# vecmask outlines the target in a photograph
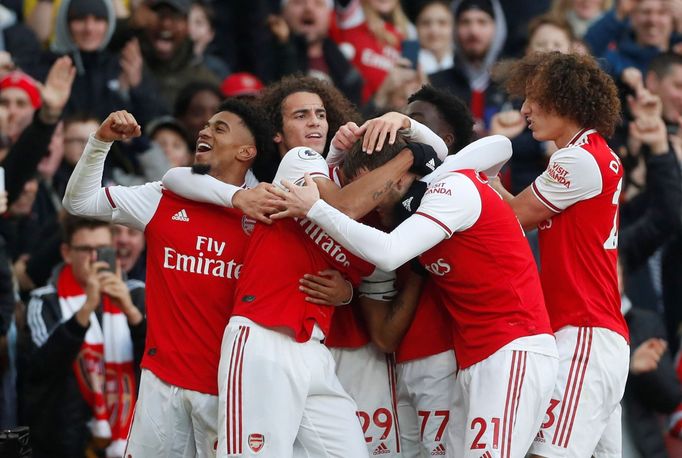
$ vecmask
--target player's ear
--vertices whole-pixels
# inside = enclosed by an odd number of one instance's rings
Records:
[[[257,148],[253,145],[242,145],[239,149],[237,156],[238,159],[245,162],[252,160],[257,155]]]
[[[277,144],[279,144],[283,142],[283,137],[282,133],[279,133],[279,132],[273,137],[273,141]]]
[[[447,133],[443,138],[444,141],[447,147],[450,148],[455,142],[455,135],[452,133]]]

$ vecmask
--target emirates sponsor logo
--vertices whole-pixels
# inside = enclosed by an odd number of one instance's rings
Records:
[[[381,442],[376,448],[373,453],[374,456],[380,455],[387,454],[391,453],[389,448],[388,448],[384,442]]]
[[[343,247],[328,235],[325,231],[310,220],[306,218],[304,219],[298,219],[297,221],[311,240],[334,259],[338,263],[345,267],[350,267],[350,262],[348,256],[344,251]]]
[[[179,253],[176,249],[169,247],[164,247],[164,268],[179,271],[230,279],[239,277],[242,265],[237,262],[233,259],[227,260],[210,257],[206,256],[204,252],[220,257],[226,248],[226,242],[222,242],[206,236],[197,236],[195,247],[198,253],[193,254]]]
[[[255,453],[257,453],[263,449],[265,442],[265,437],[263,434],[255,433],[248,436],[248,444],[250,449]]]
[[[446,450],[444,445],[442,444],[440,444],[432,450],[431,455],[432,456],[443,456],[446,454]]]
[[[175,221],[189,222],[190,220],[187,214],[185,209],[183,209],[174,214],[171,219]]]

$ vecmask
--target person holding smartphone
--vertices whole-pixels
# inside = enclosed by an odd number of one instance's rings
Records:
[[[112,244],[112,226],[108,223],[67,215],[61,224],[64,236],[61,251],[63,261],[47,285],[32,291],[27,313],[27,322],[30,335],[25,378],[25,397],[34,457],[61,457],[84,456],[87,449],[96,452],[106,449],[107,456],[123,456],[126,436],[132,420],[140,373],[139,366],[144,349],[146,332],[144,284],[136,280],[126,281],[116,260]]]

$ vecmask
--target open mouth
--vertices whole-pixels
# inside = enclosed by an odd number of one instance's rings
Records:
[[[322,134],[318,133],[310,133],[312,134],[308,134],[304,137],[307,139],[322,139]]]
[[[205,153],[211,151],[212,147],[212,146],[205,142],[198,142],[196,146],[196,152],[199,153]]]

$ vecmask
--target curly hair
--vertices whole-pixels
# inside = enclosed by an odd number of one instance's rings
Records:
[[[472,116],[466,104],[460,99],[452,93],[446,90],[434,87],[430,85],[425,85],[408,98],[408,103],[415,101],[422,101],[430,104],[435,107],[443,121],[450,127],[455,138],[454,142],[449,149],[449,153],[455,153],[467,145],[472,141],[474,133],[473,129],[474,121]]]
[[[257,153],[251,168],[254,174],[259,181],[264,182],[270,182],[273,180],[280,161],[280,158],[276,151],[272,142],[272,132],[268,124],[263,122],[265,115],[257,104],[247,101],[234,98],[229,98],[224,100],[218,108],[218,112],[227,111],[240,117],[254,138]]]
[[[620,119],[621,106],[615,82],[598,65],[593,57],[574,54],[564,54],[557,52],[531,54],[516,62],[508,63],[502,72],[506,78],[505,85],[510,95],[528,99],[538,104],[545,110],[573,121],[583,127],[593,128],[605,137],[611,137]]]
[[[266,87],[260,99],[261,106],[265,112],[272,128],[275,133],[283,131],[282,103],[289,95],[299,92],[306,92],[317,94],[321,99],[326,111],[329,128],[324,153],[325,157],[333,136],[342,125],[348,122],[353,121],[359,124],[361,120],[360,116],[353,104],[337,89],[330,83],[315,78],[298,75],[284,77],[277,82]]]

